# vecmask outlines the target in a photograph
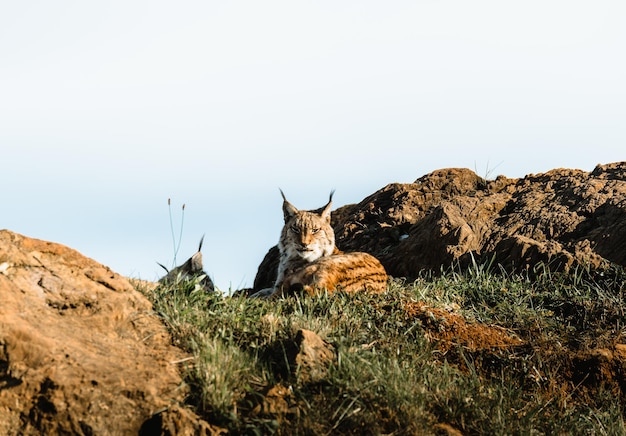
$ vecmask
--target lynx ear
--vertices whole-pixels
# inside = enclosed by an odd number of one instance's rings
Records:
[[[331,209],[332,203],[332,198],[335,191],[333,189],[330,194],[328,203],[325,205],[320,216],[330,222]]]
[[[283,205],[284,220],[286,222],[298,212],[298,209],[289,202],[286,198],[282,190],[280,189],[279,189],[284,200]]]
[[[202,272],[203,268],[202,255],[203,254],[199,251],[193,255],[190,259],[191,263],[191,272],[194,273]]]

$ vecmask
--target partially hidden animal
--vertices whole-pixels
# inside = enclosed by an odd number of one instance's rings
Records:
[[[372,255],[362,252],[343,253],[335,246],[335,236],[331,224],[331,210],[333,191],[327,204],[320,209],[309,211],[299,210],[287,200],[282,190],[283,203],[284,225],[282,229],[278,245],[280,257],[276,280],[274,286],[257,292],[253,297],[271,297],[287,295],[297,291],[303,291],[311,295],[321,291],[333,292],[339,290],[350,293],[365,291],[370,292],[382,292],[386,290],[388,277],[383,265]]]
[[[190,257],[187,261],[169,271],[166,267],[159,263],[160,266],[166,270],[167,274],[159,280],[159,283],[166,284],[174,284],[186,280],[198,280],[198,285],[208,292],[213,292],[215,289],[214,284],[208,274],[204,272],[201,249],[203,244],[204,236],[200,240],[198,251]]]

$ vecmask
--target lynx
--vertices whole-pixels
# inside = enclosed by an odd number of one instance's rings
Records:
[[[159,280],[159,283],[167,284],[170,283],[175,283],[182,280],[189,280],[199,278],[198,284],[208,292],[214,292],[214,285],[212,281],[209,277],[203,270],[202,254],[201,252],[204,236],[200,240],[198,251],[193,255],[183,264],[174,268],[170,271],[166,267],[159,263],[162,268],[166,270],[167,274]]]
[[[318,290],[354,292],[362,291],[381,292],[386,289],[387,275],[385,269],[375,257],[363,252],[344,253],[336,248],[334,232],[330,224],[331,210],[333,192],[331,192],[328,203],[320,209],[311,211],[300,211],[288,201],[281,189],[283,200],[284,225],[278,244],[280,258],[277,277],[274,287],[260,291],[254,296],[275,296],[284,295],[297,290],[303,290],[309,294],[313,294]]]

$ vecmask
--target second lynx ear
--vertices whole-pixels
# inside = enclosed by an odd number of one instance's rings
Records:
[[[330,194],[328,203],[325,205],[322,211],[321,216],[323,218],[328,222],[330,223],[331,208],[332,204],[332,198],[334,193],[333,189]]]

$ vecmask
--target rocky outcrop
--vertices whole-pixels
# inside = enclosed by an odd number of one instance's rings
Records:
[[[598,166],[591,172],[558,168],[547,173],[512,179],[501,176],[491,181],[483,179],[470,170],[453,168],[435,171],[407,184],[390,184],[356,204],[345,206],[333,212],[332,219],[338,247],[345,251],[365,251],[377,257],[391,276],[413,279],[423,270],[439,271],[454,264],[468,265],[472,259],[481,262],[494,261],[511,271],[525,270],[541,262],[556,270],[566,270],[576,265],[598,267],[610,262],[626,266],[626,186],[626,162]],[[261,264],[254,284],[255,290],[272,285],[275,272],[277,250],[271,249]]]
[[[169,344],[171,340],[164,326],[153,314],[151,304],[125,279],[107,268],[69,248],[56,244],[28,238],[6,231],[0,231],[0,434],[137,434],[152,416],[184,399],[184,390],[176,363],[187,356]]]

